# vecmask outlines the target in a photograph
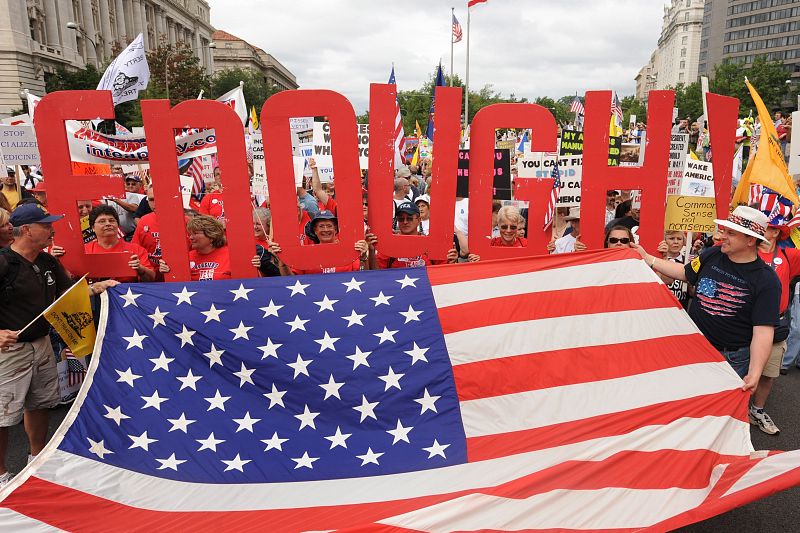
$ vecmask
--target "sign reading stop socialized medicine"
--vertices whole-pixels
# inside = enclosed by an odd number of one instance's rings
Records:
[[[5,125],[0,125],[0,153],[6,165],[40,165],[40,160],[37,140],[32,126],[26,125],[17,125],[13,126]]]

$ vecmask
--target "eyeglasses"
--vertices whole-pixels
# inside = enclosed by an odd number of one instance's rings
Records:
[[[499,226],[501,230],[517,230],[519,226],[515,225],[508,225],[504,224]]]
[[[609,237],[607,241],[611,244],[615,244],[619,243],[624,244],[629,244],[631,241],[631,239],[627,237],[623,238]]]
[[[402,223],[415,221],[414,220],[415,217],[411,216],[398,216],[397,219],[397,221]]]

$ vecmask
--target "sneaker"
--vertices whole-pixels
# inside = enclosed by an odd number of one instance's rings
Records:
[[[8,471],[0,475],[0,490],[12,480],[14,476],[9,472]]]
[[[751,408],[749,412],[749,418],[750,424],[758,426],[761,431],[767,434],[774,435],[780,432],[779,428],[775,425],[770,416],[762,409],[755,410]]]

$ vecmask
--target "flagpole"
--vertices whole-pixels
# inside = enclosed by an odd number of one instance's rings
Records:
[[[465,98],[464,111],[464,124],[466,129],[469,124],[469,104],[468,100],[469,90],[469,67],[470,35],[470,10],[468,7],[467,25],[466,56],[465,88],[464,100]]]
[[[454,19],[454,7],[451,7],[451,29],[450,33],[451,45],[451,66],[450,64],[451,77],[449,86],[451,87],[453,86],[454,68],[454,47],[453,36],[452,23]]]
[[[32,320],[24,327],[16,332],[17,337],[20,335],[48,312],[68,294],[75,286],[81,282],[86,278],[88,274],[86,274],[83,276],[71,286],[38,315]]]

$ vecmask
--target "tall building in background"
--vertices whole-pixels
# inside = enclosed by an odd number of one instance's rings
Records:
[[[647,64],[641,68],[636,77],[636,97],[642,100],[646,100],[647,91],[664,89],[694,82],[697,78],[704,4],[703,0],[671,0],[670,4],[664,7],[663,24],[657,47]]]
[[[796,84],[800,83],[800,0],[706,0],[703,19],[703,26],[699,62],[699,72],[704,75],[712,75],[715,66],[723,62],[729,62],[750,65],[756,57],[764,55],[767,59],[782,61],[787,71],[787,78]]]
[[[215,71],[233,68],[253,69],[261,74],[268,86],[275,86],[281,90],[288,90],[297,89],[298,85],[295,75],[270,54],[240,38],[221,30],[216,30],[212,36],[216,46],[213,51]]]
[[[204,0],[0,0],[0,115],[7,115],[23,106],[21,92],[26,89],[38,95],[44,94],[46,76],[60,66],[79,69],[89,64],[102,65],[112,58],[115,47],[123,48],[139,34],[143,32],[146,49],[154,48],[161,40],[174,44],[181,41],[190,45],[209,74],[213,71],[213,58],[209,47],[214,29],[211,25],[209,4]]]

